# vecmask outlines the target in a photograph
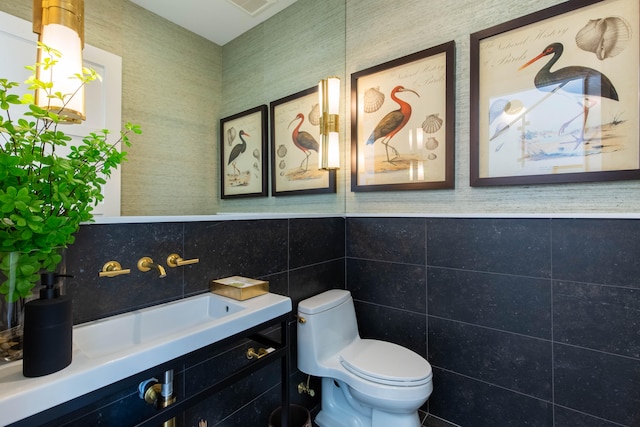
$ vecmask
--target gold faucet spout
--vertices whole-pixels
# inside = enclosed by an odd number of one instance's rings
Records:
[[[153,264],[153,268],[154,267],[158,270],[159,274],[159,277],[162,278],[166,277],[166,272],[165,268],[161,265],[157,264]]]
[[[158,273],[160,278],[166,277],[166,272],[165,268],[161,265],[154,263],[150,257],[143,257],[138,261],[137,265],[139,270],[145,272],[149,271],[154,268]]]

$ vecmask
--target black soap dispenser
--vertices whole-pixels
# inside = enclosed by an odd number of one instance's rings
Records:
[[[71,299],[60,294],[60,290],[56,285],[57,279],[63,275],[49,272],[41,274],[41,282],[40,299],[32,300],[25,304],[23,340],[23,376],[28,377],[37,377],[47,375],[58,371],[69,365],[72,359],[72,328],[73,324]]]

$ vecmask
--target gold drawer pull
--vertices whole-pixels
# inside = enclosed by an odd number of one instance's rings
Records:
[[[260,359],[266,356],[272,352],[276,350],[272,348],[264,349],[266,348],[259,348],[257,352],[256,352],[254,348],[249,348],[246,353],[247,360],[248,359],[255,359],[253,358]]]

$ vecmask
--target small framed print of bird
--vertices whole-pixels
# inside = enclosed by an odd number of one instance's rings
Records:
[[[221,192],[221,199],[243,197],[266,197],[268,184],[267,161],[267,105],[262,105],[220,120],[220,150]]]
[[[640,178],[640,155],[639,120],[640,8],[638,0],[584,0],[565,2],[479,32],[471,34],[470,185],[480,186],[606,181]]]
[[[452,41],[351,74],[352,107],[351,120],[352,153],[351,186],[353,191],[421,190],[454,188],[455,109],[454,102],[455,72],[454,67],[455,45]]]
[[[319,168],[320,114],[318,90],[316,86],[274,101],[270,105],[271,131],[271,151],[272,195],[277,196],[309,194],[336,193],[336,170],[323,170]]]

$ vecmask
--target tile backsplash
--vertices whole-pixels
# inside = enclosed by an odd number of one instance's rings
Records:
[[[270,280],[271,291],[291,296],[295,303],[330,288],[347,288],[353,293],[362,337],[385,339],[408,347],[429,359],[434,371],[434,391],[424,410],[429,411],[431,420],[445,420],[461,426],[640,426],[640,330],[637,313],[640,308],[640,221],[630,219],[482,218],[333,217],[170,223],[86,225],[78,234],[76,243],[66,251],[67,272],[76,277],[67,280],[67,290],[74,300],[74,321],[79,323],[207,291],[210,279],[236,274]],[[264,425],[277,398],[277,375],[266,372],[264,393],[250,399],[244,406],[225,409],[227,399],[220,398],[211,403],[219,415],[215,425]],[[175,251],[185,258],[200,257],[200,264],[167,270],[167,277],[161,280],[154,272],[142,273],[135,268],[138,257],[147,256],[166,266],[166,257]],[[133,272],[113,279],[97,277],[102,264],[113,259]],[[298,380],[307,378],[294,368],[291,374]],[[309,407],[319,404],[316,399],[304,401]],[[293,400],[301,399],[292,387]]]
[[[426,408],[432,415],[461,426],[517,426],[526,425],[562,427],[640,425],[640,373],[638,309],[640,305],[640,221],[623,219],[381,218],[347,218],[347,286],[357,299],[361,335],[391,340],[411,348],[429,359],[434,371],[434,391]]]

